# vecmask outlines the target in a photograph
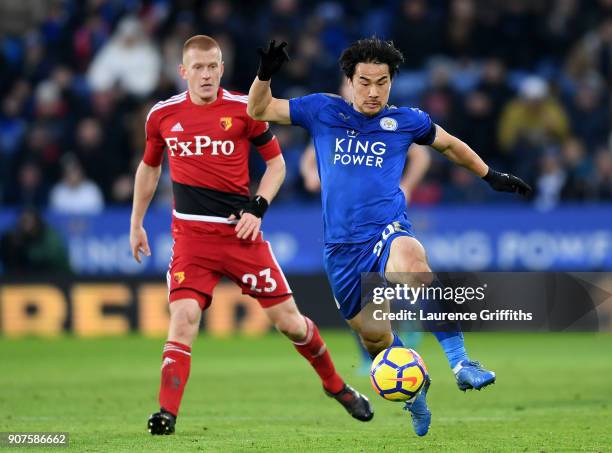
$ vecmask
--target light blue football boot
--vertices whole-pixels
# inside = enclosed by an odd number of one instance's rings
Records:
[[[471,389],[481,390],[483,388],[495,382],[496,377],[495,372],[484,369],[478,361],[463,360],[454,367],[453,369],[459,389],[463,391]]]

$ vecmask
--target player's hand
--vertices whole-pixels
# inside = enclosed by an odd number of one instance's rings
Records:
[[[133,256],[135,260],[139,263],[141,263],[140,252],[147,256],[151,256],[151,253],[148,242],[147,234],[144,228],[141,226],[131,228],[130,233],[130,244]]]
[[[260,57],[260,63],[257,75],[258,79],[263,81],[267,81],[271,79],[272,75],[279,71],[284,63],[290,59],[286,50],[287,43],[283,42],[276,46],[275,40],[271,40],[267,50],[260,48],[256,49]]]
[[[253,214],[242,211],[240,217],[240,219],[236,225],[235,230],[239,239],[247,239],[250,237],[251,241],[254,241],[259,233],[261,225],[262,219],[257,217]],[[231,221],[238,218],[233,214],[227,219]]]
[[[260,228],[262,219],[269,205],[268,201],[262,195],[257,195],[251,199],[241,208],[236,212],[232,213],[228,218],[229,221],[239,220],[236,226],[235,230],[239,239],[245,239],[250,236],[253,242],[260,230]]]
[[[493,189],[497,191],[517,193],[524,196],[528,196],[532,192],[532,188],[520,178],[511,174],[499,172],[489,167],[488,173],[483,178]]]

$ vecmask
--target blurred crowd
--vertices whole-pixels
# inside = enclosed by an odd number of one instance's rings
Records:
[[[273,81],[275,96],[292,97],[316,91],[337,92],[341,79],[337,61],[341,50],[357,38],[374,35],[393,40],[407,59],[394,83],[391,101],[396,104],[418,106],[430,113],[434,121],[469,143],[492,167],[517,173],[533,185],[536,192],[530,202],[545,210],[565,201],[612,201],[611,89],[612,85],[612,0],[433,0],[327,1],[275,0],[258,2],[223,0],[3,0],[0,4],[0,204],[45,207],[60,212],[97,212],[109,205],[131,203],[133,175],[144,148],[144,120],[153,103],[186,89],[177,72],[184,40],[198,32],[215,37],[221,45],[225,63],[224,88],[246,92],[257,70],[256,48],[271,38],[288,40],[291,62]],[[434,158],[427,178],[410,198],[415,204],[470,203],[509,200],[506,196],[492,193],[485,184],[441,158]],[[278,198],[285,200],[314,199],[304,187],[299,170],[301,155],[309,140],[300,128],[275,128],[287,161],[287,181]],[[155,199],[165,204],[171,197],[167,181]],[[255,182],[264,167],[254,152],[252,170]]]

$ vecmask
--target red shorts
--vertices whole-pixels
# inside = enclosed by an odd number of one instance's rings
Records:
[[[236,283],[242,289],[242,293],[256,298],[262,307],[266,308],[284,302],[291,296],[292,292],[284,275],[275,258],[269,242],[263,240],[263,233],[259,233],[255,241],[238,239],[234,230],[235,225],[219,223],[185,221],[174,218],[172,227],[174,239],[173,253],[167,275],[170,302],[186,298],[195,298],[203,311],[210,305],[214,288],[223,275]]]

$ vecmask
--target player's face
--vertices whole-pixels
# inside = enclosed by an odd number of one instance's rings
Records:
[[[352,100],[354,108],[363,114],[371,116],[375,115],[387,104],[390,92],[391,84],[391,79],[388,64],[361,63],[357,63],[353,77],[349,82],[349,85],[352,90]]]
[[[215,48],[204,50],[196,48],[191,48],[186,51],[183,56],[183,63],[179,67],[179,72],[182,78],[187,80],[189,91],[193,102],[200,103],[209,103],[216,100],[217,94],[224,68],[219,49]]]

